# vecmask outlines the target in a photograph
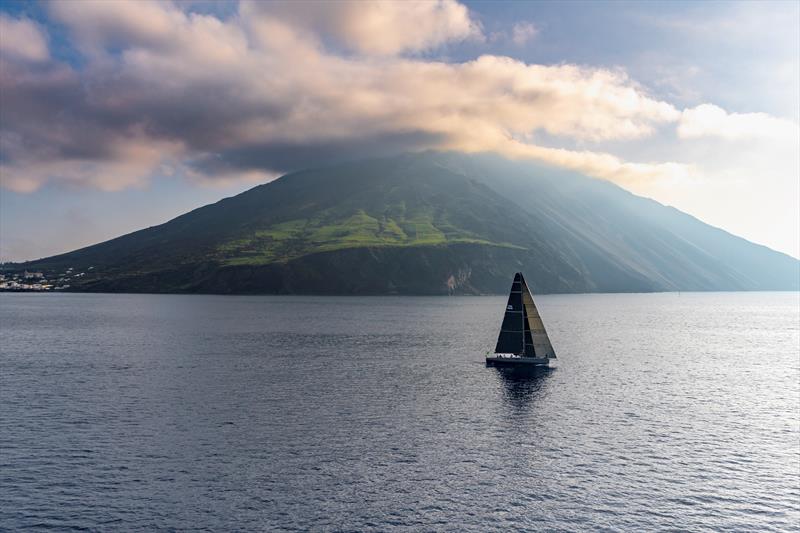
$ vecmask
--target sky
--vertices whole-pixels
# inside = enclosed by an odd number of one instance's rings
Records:
[[[346,159],[429,149],[497,153],[510,158],[536,160],[613,182],[752,241],[800,258],[800,2],[500,2],[416,1],[260,2],[80,0],[39,2],[0,1],[0,261],[21,261],[65,252],[150,226],[295,170]]]

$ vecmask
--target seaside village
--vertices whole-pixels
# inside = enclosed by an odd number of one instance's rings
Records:
[[[59,274],[53,273],[46,276],[43,272],[31,271],[26,270],[22,272],[0,272],[0,291],[39,291],[64,290],[69,288],[71,280],[85,276],[86,272],[74,272],[74,268],[70,267],[64,272]],[[95,267],[89,267],[89,271]]]

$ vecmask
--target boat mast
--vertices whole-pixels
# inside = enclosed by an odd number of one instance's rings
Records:
[[[525,327],[526,321],[524,301],[523,292],[523,277],[521,272],[517,274],[519,275],[520,303],[521,308],[520,311],[521,320],[522,348],[521,356],[525,357],[526,352],[525,335]]]

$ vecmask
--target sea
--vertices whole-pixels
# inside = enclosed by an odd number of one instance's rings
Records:
[[[800,296],[796,293],[692,293],[544,295],[535,298],[558,356],[551,370],[531,373],[486,368],[483,357],[494,345],[505,304],[505,297],[359,297],[60,294],[0,294],[0,530],[183,531],[800,531]]]

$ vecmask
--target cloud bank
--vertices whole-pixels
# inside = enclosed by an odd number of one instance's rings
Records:
[[[763,139],[781,142],[788,142],[797,148],[798,136],[800,129],[797,124],[789,120],[777,118],[764,113],[727,113],[724,109],[712,104],[703,104],[693,108],[684,110],[677,130],[679,137],[689,139],[701,137],[718,137],[729,140]]]
[[[19,192],[31,192],[50,182],[112,190],[141,185],[154,175],[177,174],[203,182],[238,180],[264,181],[290,170],[345,159],[424,149],[496,152],[511,157],[536,159],[621,183],[691,176],[695,168],[676,162],[631,162],[602,151],[545,146],[536,142],[543,135],[569,146],[644,139],[669,126],[682,138],[752,134],[751,124],[758,124],[756,135],[786,135],[786,121],[760,114],[729,114],[712,104],[683,111],[654,97],[622,71],[573,65],[537,65],[488,54],[460,63],[438,60],[433,52],[466,40],[483,41],[482,27],[465,6],[452,0],[429,2],[240,2],[235,13],[225,17],[195,12],[169,2],[100,1],[75,3],[55,1],[47,10],[52,23],[62,25],[81,61],[66,62],[53,59],[43,27],[27,19],[0,18],[0,91],[3,111],[0,123],[0,170],[3,186]],[[514,29],[522,44],[535,35],[535,26]]]

